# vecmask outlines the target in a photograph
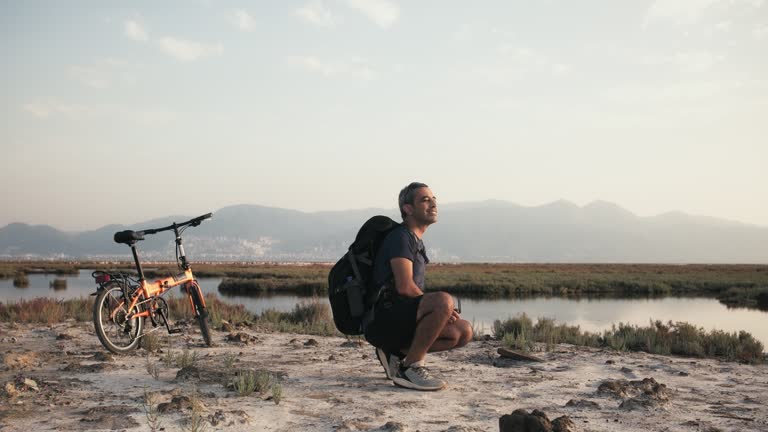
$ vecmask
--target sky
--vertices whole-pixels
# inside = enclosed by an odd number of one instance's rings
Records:
[[[0,1],[0,156],[0,227],[12,222],[50,225],[63,230],[87,230],[114,223],[127,224],[169,215],[198,215],[234,204],[256,204],[308,211],[395,207],[398,190],[413,179],[429,184],[441,203],[497,199],[533,206],[563,199],[581,205],[597,200],[611,201],[642,217],[673,211],[768,225],[768,0],[485,1],[433,0],[169,1],[72,1]]]

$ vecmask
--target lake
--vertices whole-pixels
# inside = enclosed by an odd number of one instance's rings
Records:
[[[750,309],[729,309],[715,299],[697,297],[693,298],[670,297],[646,299],[631,298],[621,299],[573,299],[558,297],[535,297],[522,299],[493,299],[483,300],[462,298],[462,316],[470,321],[474,320],[477,328],[490,332],[492,322],[496,319],[504,319],[525,313],[533,319],[540,317],[552,318],[561,323],[575,324],[588,331],[600,331],[620,322],[646,326],[650,320],[675,321],[685,321],[708,330],[717,329],[731,332],[745,329],[768,347],[768,313]],[[96,290],[89,270],[81,270],[79,275],[62,276],[34,274],[27,275],[31,284],[26,288],[15,288],[11,279],[0,279],[0,301],[8,302],[39,297],[66,299],[86,296]],[[268,308],[289,312],[297,302],[308,299],[294,295],[240,296],[224,296],[217,291],[221,278],[204,278],[199,281],[204,292],[217,294],[224,302],[236,304],[240,303],[256,314]],[[55,290],[49,284],[56,278],[67,279],[67,289]],[[168,294],[178,294],[177,289]]]

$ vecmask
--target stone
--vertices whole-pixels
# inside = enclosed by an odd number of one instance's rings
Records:
[[[516,360],[525,361],[544,362],[544,360],[538,357],[520,352],[511,350],[503,347],[499,347],[497,351],[501,357],[508,358]]]
[[[216,410],[214,414],[209,414],[207,418],[209,423],[214,427],[220,425],[218,424],[222,424],[222,425],[226,423],[226,417],[223,412],[223,411],[220,410]]]
[[[576,430],[574,422],[567,416],[562,416],[552,421],[552,432],[575,432]]]
[[[256,337],[244,332],[239,332],[237,333],[231,333],[226,336],[225,340],[229,342],[248,344],[258,341]]]
[[[34,380],[27,378],[26,377],[23,381],[23,385],[28,389],[38,392],[39,390],[38,384]]]
[[[9,382],[5,384],[4,389],[6,396],[10,398],[15,396],[18,392],[17,392],[16,388],[12,382]]]
[[[552,425],[546,414],[538,410],[534,410],[529,414],[523,409],[517,409],[512,414],[504,415],[499,418],[499,428],[500,432],[552,432]]]
[[[180,395],[182,396],[176,396],[172,398],[171,402],[161,403],[157,405],[158,412],[163,413],[176,412],[181,411],[185,409],[192,409],[192,402],[190,398],[186,396]]]
[[[221,329],[222,330],[229,333],[234,333],[235,329],[233,325],[227,321],[226,320],[222,320]]]
[[[586,409],[599,409],[600,407],[598,403],[591,401],[583,399],[577,400],[572,399],[567,402],[565,406],[570,407]]]
[[[304,341],[304,346],[318,346],[319,344],[319,343],[316,339],[310,338],[310,339],[305,342]]]
[[[630,381],[623,380],[609,381],[603,382],[598,388],[597,394],[608,395],[621,398],[622,401],[618,408],[625,410],[646,410],[656,408],[666,403],[670,399],[666,385],[659,383],[652,378],[646,378],[642,380]]]
[[[97,352],[93,355],[93,359],[97,361],[107,362],[111,362],[114,361],[114,357],[111,354],[102,352]]]

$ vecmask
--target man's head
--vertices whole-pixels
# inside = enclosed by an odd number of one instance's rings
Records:
[[[406,221],[409,216],[413,221],[419,224],[428,225],[437,222],[437,202],[436,198],[426,183],[412,182],[400,191],[398,199],[398,203],[403,221]]]

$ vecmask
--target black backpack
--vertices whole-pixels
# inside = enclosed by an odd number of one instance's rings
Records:
[[[377,253],[386,235],[400,225],[389,217],[383,216],[374,216],[364,223],[347,252],[331,269],[328,279],[329,287],[328,291],[334,322],[338,330],[347,335],[359,335],[364,333],[364,319],[378,299],[381,287],[373,287],[373,269]]]

